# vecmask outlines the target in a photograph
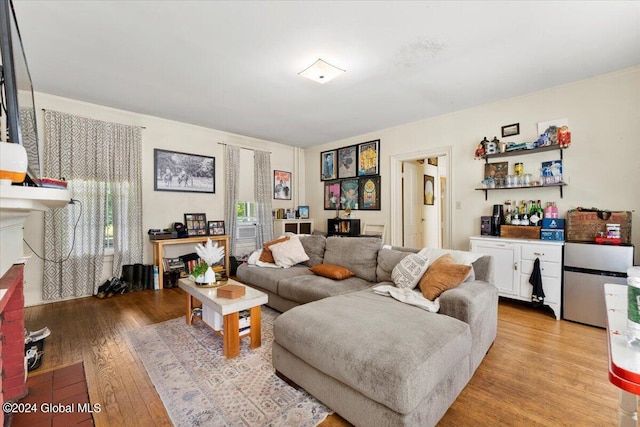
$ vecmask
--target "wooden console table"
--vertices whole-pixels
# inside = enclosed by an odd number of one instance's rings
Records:
[[[194,248],[196,243],[204,243],[209,239],[223,246],[225,251],[224,267],[228,278],[230,274],[229,267],[229,235],[218,235],[216,236],[202,236],[182,238],[158,240],[150,240],[153,245],[153,262],[158,268],[159,289],[163,289],[163,262],[164,246],[169,245],[178,245],[191,244]],[[194,250],[190,252],[195,252],[195,248]]]

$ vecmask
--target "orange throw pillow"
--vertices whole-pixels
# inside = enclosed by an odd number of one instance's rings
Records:
[[[472,268],[471,265],[455,264],[450,254],[447,254],[440,257],[430,265],[426,272],[419,281],[419,286],[425,298],[432,301],[445,291],[456,287],[462,283],[469,274]]]
[[[275,260],[271,251],[269,247],[276,244],[284,242],[289,240],[289,237],[284,237],[265,243],[264,243],[262,252],[260,256],[259,261],[267,263],[275,263]]]
[[[314,274],[325,277],[337,280],[341,280],[346,279],[355,275],[355,273],[351,271],[344,267],[336,265],[330,264],[319,264],[309,269],[314,273]]]

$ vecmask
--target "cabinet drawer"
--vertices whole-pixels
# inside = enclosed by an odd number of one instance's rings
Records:
[[[543,277],[542,281],[543,289],[545,296],[545,302],[552,303],[561,303],[561,278]],[[531,296],[533,287],[529,282],[530,275],[522,274],[520,282],[520,296],[524,297],[527,301],[531,301]]]
[[[523,260],[534,260],[538,258],[542,261],[549,261],[556,262],[560,263],[562,259],[562,246],[543,245],[527,244],[523,244],[521,251],[521,256]]]
[[[541,261],[540,263],[541,275],[548,277],[560,278],[562,273],[561,263],[557,262],[553,262]],[[529,278],[533,270],[534,261],[530,260],[522,260],[521,265],[521,273],[527,275]]]

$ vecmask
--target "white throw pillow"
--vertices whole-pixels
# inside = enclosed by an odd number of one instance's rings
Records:
[[[402,259],[394,268],[391,275],[392,280],[395,285],[400,288],[407,288],[412,289],[416,287],[420,279],[426,271],[429,265],[429,259],[423,257],[418,254],[411,254]]]
[[[475,275],[472,263],[485,254],[465,251],[434,248],[424,248],[418,253],[421,255],[434,261],[442,256],[446,254],[450,254],[455,264],[471,265],[472,267],[465,281],[471,281],[475,280]]]
[[[304,249],[297,235],[296,238],[291,238],[286,241],[270,246],[271,251],[276,265],[287,268],[299,263],[309,260],[309,258]]]

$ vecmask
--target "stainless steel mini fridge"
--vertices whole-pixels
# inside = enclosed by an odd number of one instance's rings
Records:
[[[633,245],[610,245],[587,242],[566,242],[564,248],[563,316],[564,319],[604,328],[606,324],[606,312],[603,288],[605,283],[627,284],[627,269],[633,265],[634,251]]]

